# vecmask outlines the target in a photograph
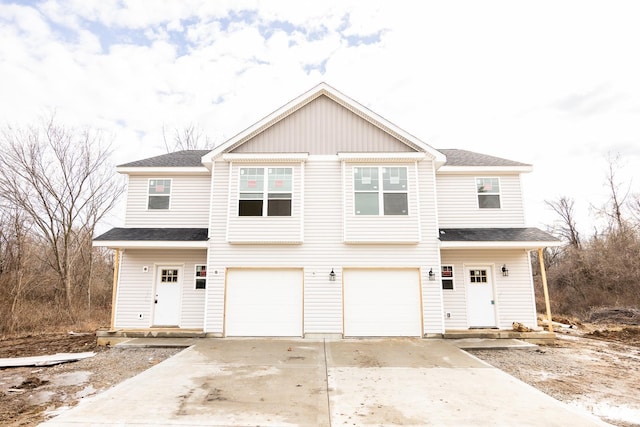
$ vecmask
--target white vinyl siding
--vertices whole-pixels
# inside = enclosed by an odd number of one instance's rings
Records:
[[[292,199],[291,216],[239,216],[240,176],[240,170],[249,168],[246,164],[232,163],[230,174],[230,186],[228,177],[225,181],[224,192],[228,187],[227,199],[225,203],[227,210],[222,216],[228,218],[227,241],[231,243],[261,243],[265,244],[272,243],[301,243],[303,239],[303,212],[302,208],[304,195],[302,189],[304,177],[304,165],[299,163],[291,165],[250,166],[250,168],[264,168],[264,178],[266,182],[269,168],[284,168],[291,169],[293,173],[293,186],[291,194]],[[220,182],[216,181],[216,188],[221,191]],[[216,163],[216,169],[220,165]]]
[[[320,96],[288,117],[261,132],[252,139],[235,149],[233,153],[271,153],[304,152],[313,155],[334,155],[339,152],[410,152],[414,150],[384,131],[344,107],[324,96]]]
[[[119,280],[117,290],[117,302],[115,316],[115,328],[146,328],[152,325],[155,271],[155,265],[178,265],[182,269],[181,314],[179,325],[182,328],[203,328],[205,295],[204,291],[195,289],[195,265],[206,263],[206,250],[123,250],[120,266]],[[143,271],[146,266],[148,271]]]
[[[442,265],[453,265],[455,276],[455,289],[443,291],[445,313],[451,313],[451,318],[445,318],[445,328],[452,330],[469,328],[467,316],[468,310],[466,298],[465,267],[480,265],[491,266],[498,325],[499,329],[511,329],[512,323],[516,321],[531,327],[537,327],[535,304],[535,299],[533,295],[533,284],[530,269],[528,252],[522,250],[443,250],[442,255]],[[501,269],[502,264],[506,264],[509,270],[509,276],[502,276]]]
[[[490,177],[499,178],[500,192],[500,209],[481,209],[478,204],[478,195],[476,179],[478,175],[448,174],[437,174],[438,214],[440,228],[501,227],[522,227],[525,222],[521,183],[520,176],[516,174],[490,175]]]
[[[421,268],[422,282],[426,284],[428,268],[438,271],[439,261],[433,180],[433,164],[429,161],[419,162],[417,166],[411,164],[409,174],[415,181],[417,169],[420,174],[420,193],[411,195],[412,203],[421,203],[420,210],[415,206],[411,212],[420,212],[420,227],[415,226],[414,233],[420,230],[421,243],[404,244],[391,250],[389,244],[345,244],[343,230],[344,218],[342,164],[336,157],[317,157],[311,156],[304,165],[304,243],[288,245],[252,244],[240,245],[228,243],[226,239],[227,225],[229,177],[234,177],[229,172],[230,164],[221,160],[215,163],[213,177],[215,184],[211,203],[212,211],[210,229],[210,253],[207,292],[207,333],[223,334],[225,269],[236,267],[304,267],[304,332],[341,334],[343,330],[342,313],[342,267],[387,267]],[[424,304],[423,311],[424,333],[443,333],[441,289],[438,282],[431,282],[422,289]],[[368,234],[393,239],[397,229],[380,228],[366,230]],[[337,276],[335,281],[329,281],[329,273],[333,268]]]
[[[208,227],[209,213],[209,198],[210,176],[205,175],[197,176],[178,176],[166,177],[129,175],[128,182],[125,222],[125,227],[159,227],[204,228]],[[171,179],[171,192],[169,209],[148,209],[150,179]]]
[[[344,226],[345,230],[344,241],[350,243],[416,243],[420,241],[421,209],[419,202],[419,188],[417,180],[416,163],[397,164],[387,165],[391,168],[406,167],[407,179],[408,215],[384,215],[382,211],[383,207],[381,200],[378,215],[367,215],[359,214],[355,204],[355,197],[359,194],[364,194],[355,190],[354,177],[359,170],[378,167],[378,178],[382,177],[382,170],[386,165],[381,165],[345,163],[344,168],[344,202],[343,213],[345,220]],[[378,189],[380,193],[369,193],[381,197],[383,190]],[[430,163],[425,161],[420,163],[422,167]],[[433,203],[427,210],[434,210]],[[423,172],[428,174],[429,170]]]

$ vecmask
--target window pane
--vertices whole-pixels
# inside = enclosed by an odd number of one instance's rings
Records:
[[[357,191],[377,191],[379,183],[378,180],[378,167],[359,167],[354,169],[354,189]]]
[[[378,215],[379,211],[378,200],[378,193],[355,193],[355,215]]]
[[[488,193],[499,194],[499,182],[498,178],[477,178],[476,182],[477,184],[477,189],[478,193]]]
[[[195,289],[206,289],[206,279],[202,278],[197,278],[196,281],[195,285]]]
[[[383,188],[385,191],[394,190],[407,191],[407,167],[384,167],[383,170]]]
[[[385,193],[383,197],[384,199],[384,215],[408,215],[407,193]]]
[[[268,187],[268,191],[291,192],[292,190],[292,168],[269,168]]]
[[[170,199],[168,196],[149,196],[148,201],[148,209],[169,209]]]
[[[263,200],[239,200],[239,216],[263,216]]]
[[[268,216],[291,216],[291,200],[276,200],[268,199]]]
[[[442,279],[442,289],[449,290],[453,290],[454,288],[452,279]]]
[[[498,195],[478,195],[478,197],[479,207],[483,209],[488,208],[500,208],[500,196]]]
[[[251,191],[255,192],[264,190],[264,168],[240,168],[240,191]]]
[[[171,180],[169,179],[153,179],[149,181],[149,195],[170,195]]]

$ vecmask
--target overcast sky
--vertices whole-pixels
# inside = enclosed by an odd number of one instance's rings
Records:
[[[466,149],[533,164],[534,172],[525,176],[527,223],[532,226],[550,225],[555,218],[542,202],[564,196],[575,198],[579,227],[588,233],[595,218],[589,206],[606,201],[607,155],[621,155],[618,177],[624,184],[622,191],[640,192],[640,3],[617,1],[440,1],[208,1],[111,0],[17,1],[0,0],[0,121],[14,125],[30,124],[55,111],[60,123],[102,129],[115,146],[114,165],[165,153],[162,130],[198,126],[218,145],[323,80],[433,147]]]

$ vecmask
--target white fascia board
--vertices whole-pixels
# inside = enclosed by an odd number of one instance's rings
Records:
[[[116,172],[123,174],[134,175],[151,175],[155,174],[170,175],[210,175],[210,170],[203,166],[201,167],[116,167]]]
[[[114,249],[173,249],[171,248],[180,249],[205,249],[209,246],[207,241],[93,241],[93,247],[106,247]]]
[[[414,148],[425,152],[440,166],[446,162],[446,156],[429,145],[403,130],[372,111],[323,82],[310,89],[238,134],[215,148],[202,158],[203,164],[208,167],[219,155],[246,141],[272,125],[288,116],[320,96],[325,95],[374,125],[393,135],[410,143]]]
[[[532,171],[533,167],[529,165],[523,166],[448,166],[444,165],[437,170],[437,174],[475,174],[482,173],[480,174],[495,173],[528,173]]]
[[[338,153],[338,159],[347,162],[379,162],[383,161],[388,162],[404,162],[411,161],[411,162],[423,160],[428,156],[423,152],[400,152],[380,153],[376,152],[374,153]]]
[[[451,249],[519,249],[534,250],[543,247],[553,247],[562,246],[564,243],[557,241],[539,241],[535,242],[527,241],[449,241],[444,241],[440,243],[440,247],[442,250]]]
[[[296,163],[305,162],[309,157],[308,153],[226,153],[222,155],[222,160],[229,162],[265,163],[274,162],[291,162]]]

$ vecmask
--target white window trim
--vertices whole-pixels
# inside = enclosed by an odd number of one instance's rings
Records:
[[[269,192],[268,187],[268,168],[282,168],[291,170],[291,216],[279,216],[282,217],[289,218],[293,217],[293,206],[295,194],[294,190],[295,186],[295,168],[288,165],[287,166],[281,165],[274,165],[264,166],[260,165],[252,166],[238,166],[237,177],[238,175],[238,191],[237,195],[238,207],[235,214],[238,218],[258,218],[258,216],[239,216],[239,205],[243,191],[240,188],[240,182],[241,170],[249,168],[258,169],[264,169],[264,179],[262,193],[262,203],[263,201],[262,217],[278,217],[276,216],[268,216],[268,196]],[[258,191],[253,192],[258,194]]]
[[[503,208],[502,185],[500,177],[494,176],[476,176],[473,181],[476,204],[478,210],[499,210]],[[497,179],[498,183],[499,191],[496,193],[478,193],[478,188],[477,179]],[[484,208],[480,207],[479,195],[497,195],[499,198],[500,207],[496,208]]]
[[[353,166],[351,177],[353,189],[353,215],[360,217],[375,217],[379,216],[384,217],[403,217],[410,216],[409,207],[409,166],[401,166],[395,165],[391,166],[387,165],[381,165],[377,166],[373,165],[367,165],[365,166]],[[384,190],[383,169],[386,168],[405,168],[407,179],[407,187],[405,191],[393,190]],[[359,190],[361,191],[355,189],[355,174],[358,168],[378,168],[378,190],[377,191]],[[407,194],[407,215],[384,215],[384,193],[393,194]],[[378,214],[371,215],[369,214],[356,214],[355,197],[356,193],[378,193]]]
[[[149,178],[147,181],[147,186],[146,191],[147,195],[146,200],[146,211],[167,211],[171,210],[172,204],[173,182],[173,178]],[[170,183],[170,190],[168,195],[150,194],[150,180],[161,180],[166,181],[167,179]],[[169,205],[167,209],[153,209],[149,208],[149,197],[169,197]]]
[[[207,264],[203,263],[199,263],[201,264],[195,264],[194,267],[194,290],[201,291],[206,291],[208,283],[207,279],[208,277],[208,268]],[[198,267],[202,267],[203,266],[205,267],[205,271],[207,271],[207,275],[204,277],[205,283],[205,288],[197,288],[196,285],[198,278],[203,278],[197,275],[198,271]]]

